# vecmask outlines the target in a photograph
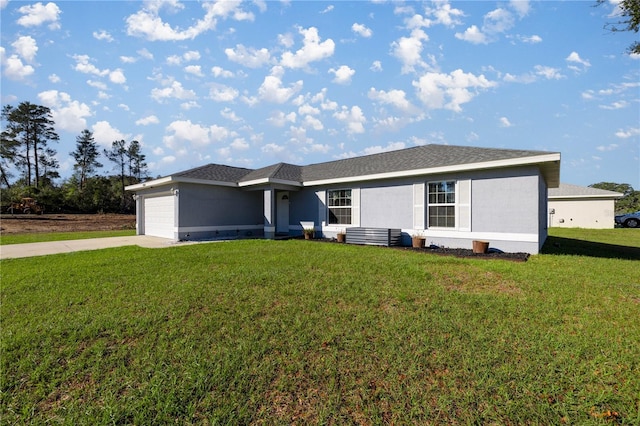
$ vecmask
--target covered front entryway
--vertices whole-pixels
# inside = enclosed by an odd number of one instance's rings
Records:
[[[277,204],[276,209],[277,213],[276,224],[276,234],[289,234],[289,192],[277,192]]]
[[[175,206],[176,198],[173,194],[168,196],[145,197],[144,202],[144,235],[175,239]]]

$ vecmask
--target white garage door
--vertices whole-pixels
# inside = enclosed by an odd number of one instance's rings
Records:
[[[163,196],[161,197],[145,198],[144,203],[144,234],[146,235],[174,239],[174,206],[175,196]]]

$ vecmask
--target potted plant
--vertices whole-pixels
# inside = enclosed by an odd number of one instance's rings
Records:
[[[473,253],[478,254],[484,254],[488,252],[489,244],[489,242],[487,241],[473,240],[472,243],[472,249]]]
[[[424,248],[425,246],[425,237],[418,233],[412,235],[412,247],[415,248]]]
[[[303,231],[305,239],[309,240],[314,238],[315,231],[314,228],[304,228]]]
[[[346,233],[344,230],[340,230],[337,234],[336,236],[337,242],[342,243],[344,243],[346,238]]]

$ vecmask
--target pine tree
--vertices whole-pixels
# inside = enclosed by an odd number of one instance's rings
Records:
[[[87,179],[95,173],[96,169],[103,166],[97,159],[100,154],[92,133],[86,128],[76,139],[76,150],[69,154],[75,159],[74,169],[77,175],[79,184],[80,191],[82,192],[86,185]]]
[[[3,147],[15,147],[15,153],[12,158],[15,167],[24,167],[25,183],[29,186],[40,187],[42,178],[45,170],[50,177],[56,174],[53,169],[58,168],[54,150],[47,145],[51,141],[58,141],[59,137],[54,128],[54,122],[51,118],[51,110],[46,107],[33,104],[29,102],[21,102],[17,108],[9,105],[2,108],[2,119],[7,123],[1,137]],[[44,172],[40,171],[42,164]]]

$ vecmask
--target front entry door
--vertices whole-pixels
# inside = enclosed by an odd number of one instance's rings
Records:
[[[277,210],[276,229],[276,233],[283,234],[289,234],[289,192],[277,192],[277,204],[276,208]]]

